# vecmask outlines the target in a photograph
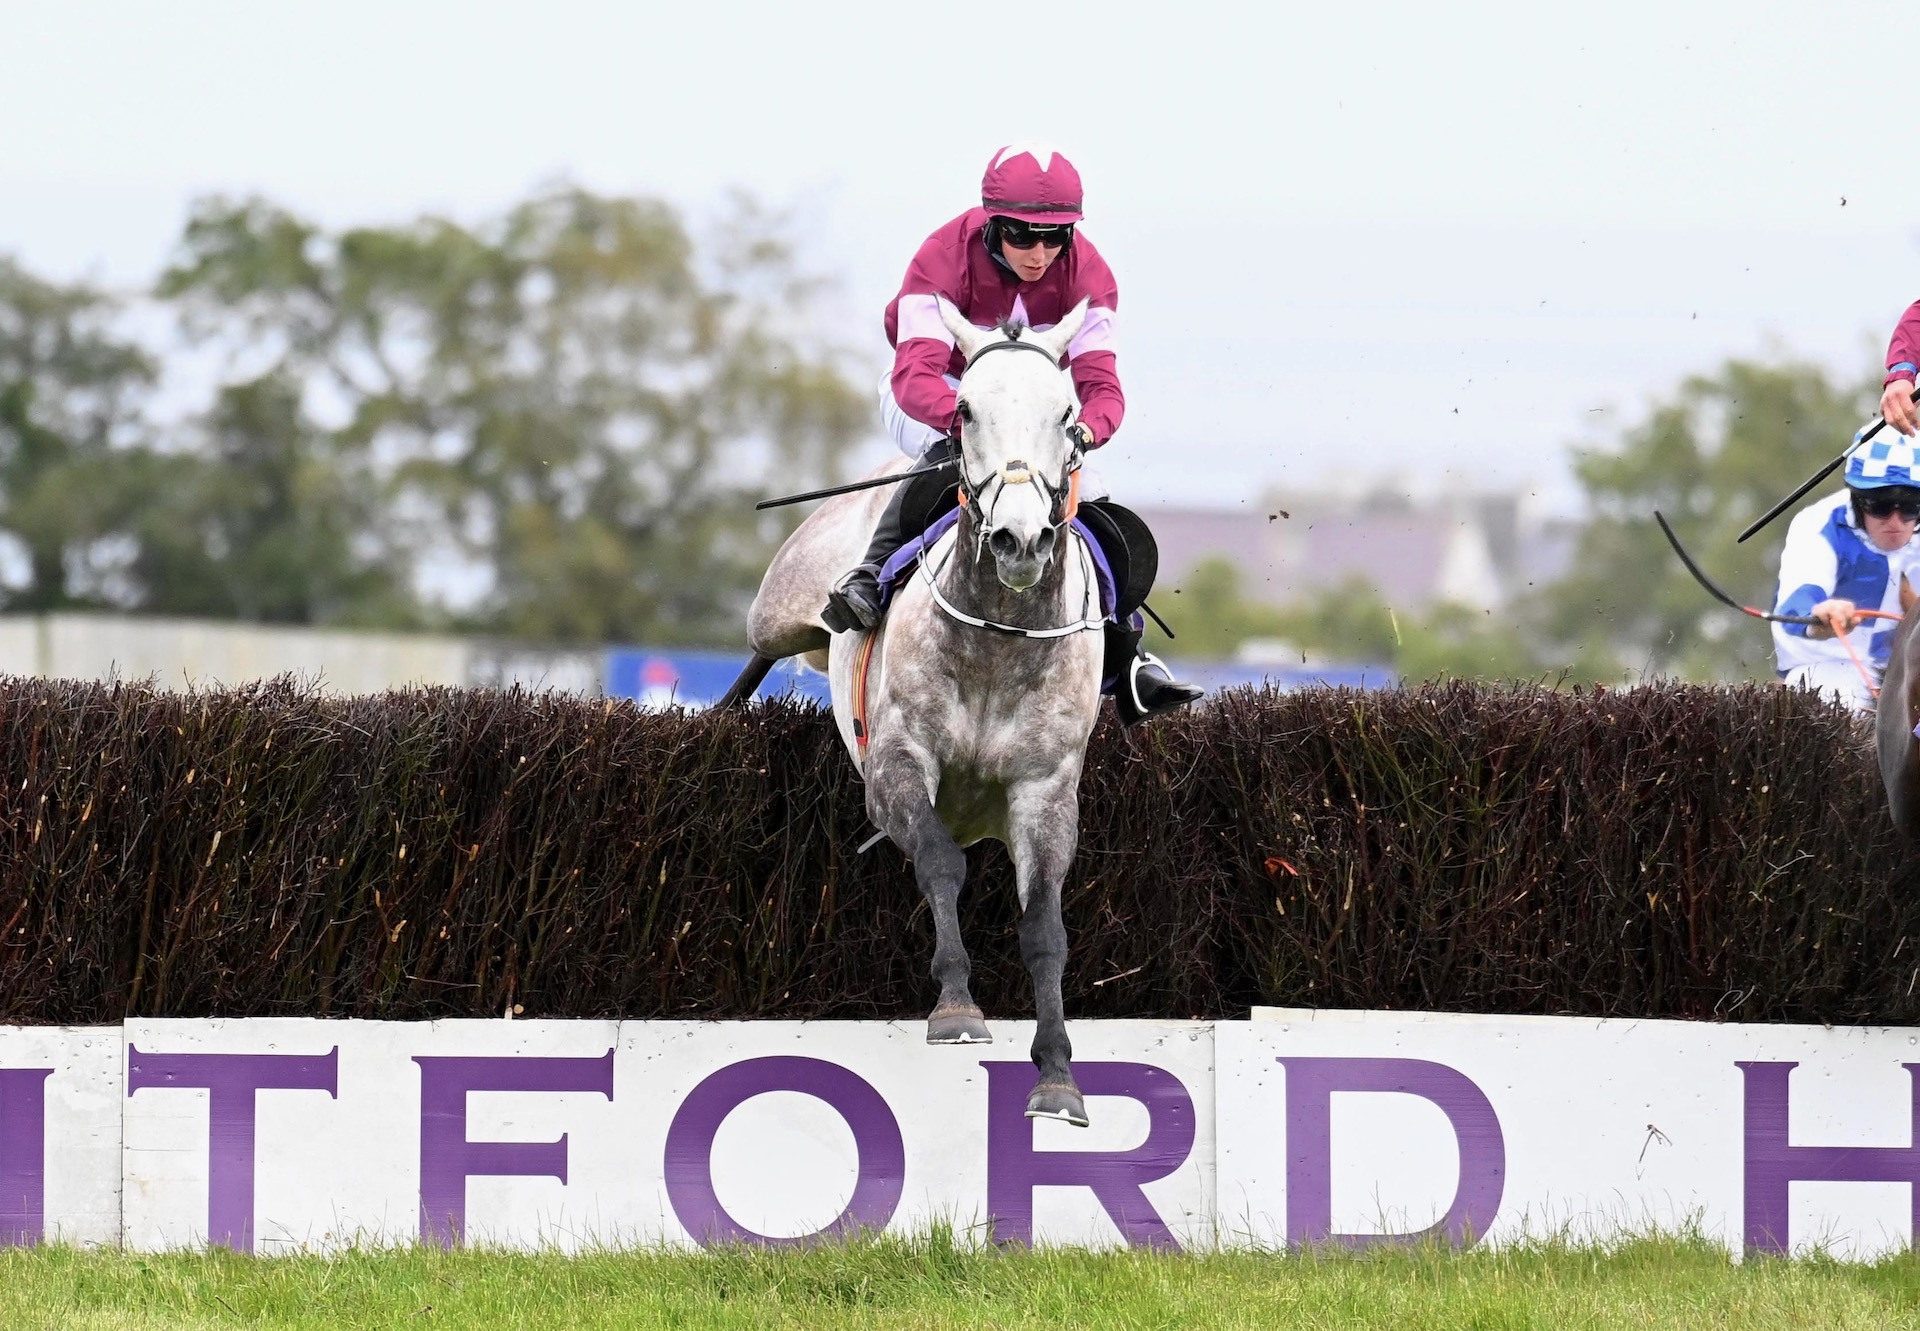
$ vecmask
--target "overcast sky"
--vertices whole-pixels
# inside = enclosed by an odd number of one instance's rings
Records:
[[[1894,320],[1920,288],[1920,182],[1904,132],[1914,101],[1914,54],[1901,9],[1847,4],[1373,5],[1013,5],[635,3],[67,3],[0,7],[0,247],[40,273],[135,285],[156,274],[196,194],[260,192],[330,224],[404,220],[430,210],[477,222],[552,180],[666,197],[698,214],[736,185],[795,213],[812,267],[839,276],[841,332],[885,361],[879,313],[923,235],[974,201],[983,164],[1000,143],[1038,137],[1068,153],[1086,178],[1087,224],[1119,275],[1127,422],[1101,462],[1118,498],[1227,503],[1336,478],[1404,480],[1404,488],[1520,485],[1566,504],[1566,446],[1605,439],[1681,378],[1735,355],[1798,354],[1850,375],[1873,373]]]

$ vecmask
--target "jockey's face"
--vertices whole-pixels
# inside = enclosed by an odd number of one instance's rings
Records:
[[[1001,256],[1024,283],[1038,281],[1064,250],[1064,243],[1032,235],[1023,228],[1004,228],[1000,245]],[[1015,244],[1016,238],[1030,241],[1024,248]]]
[[[1902,485],[1852,491],[1855,510],[1868,541],[1876,549],[1889,552],[1901,549],[1912,540],[1920,523],[1920,488]]]
[[[1864,514],[1863,523],[1869,539],[1876,548],[1883,551],[1900,550],[1912,540],[1920,523],[1905,513],[1896,510],[1884,516],[1875,516],[1871,511]]]

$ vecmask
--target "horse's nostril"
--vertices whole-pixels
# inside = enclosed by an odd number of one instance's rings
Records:
[[[996,558],[1010,558],[1018,552],[1019,546],[1018,540],[1011,531],[1002,528],[994,531],[989,538],[989,548]]]
[[[1049,527],[1043,529],[1036,538],[1035,545],[1035,557],[1043,559],[1049,557],[1055,544],[1056,534],[1053,528]]]

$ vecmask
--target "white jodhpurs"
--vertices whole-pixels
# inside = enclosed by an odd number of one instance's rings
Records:
[[[1796,667],[1785,674],[1782,681],[1786,686],[1815,689],[1834,701],[1858,713],[1872,713],[1875,708],[1875,700],[1861,671],[1850,662],[1823,662]]]
[[[891,386],[891,371],[882,374],[878,388],[881,421],[889,437],[900,451],[911,459],[918,460],[930,444],[944,436],[944,432],[908,416],[895,399]],[[958,381],[953,375],[943,376],[949,386],[957,389]]]

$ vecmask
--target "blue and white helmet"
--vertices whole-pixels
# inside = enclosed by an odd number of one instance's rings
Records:
[[[1913,440],[1889,428],[1885,428],[1869,442],[1856,448],[1848,459],[1845,470],[1845,483],[1852,490],[1870,490],[1891,487],[1920,487],[1920,455]],[[1864,427],[1855,437],[1856,444],[1870,427]]]

